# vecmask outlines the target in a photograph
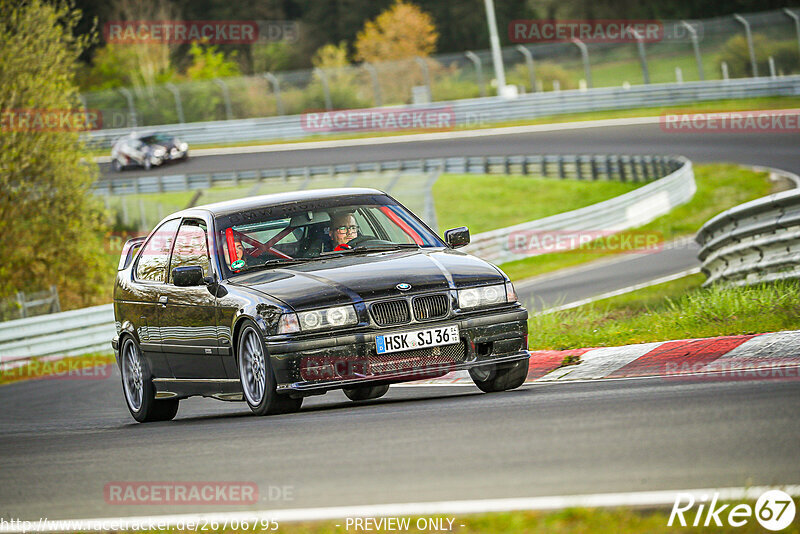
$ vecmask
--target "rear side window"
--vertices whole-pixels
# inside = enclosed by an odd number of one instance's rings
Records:
[[[148,282],[164,282],[166,278],[167,267],[169,263],[171,247],[180,221],[179,219],[173,219],[162,224],[150,237],[141,252],[138,259],[135,274],[137,280]]]
[[[169,280],[172,284],[172,269],[177,267],[196,266],[201,266],[203,269],[204,276],[209,276],[209,267],[210,263],[207,244],[207,231],[205,223],[201,221],[191,220],[184,220],[178,232],[176,239],[170,266]]]

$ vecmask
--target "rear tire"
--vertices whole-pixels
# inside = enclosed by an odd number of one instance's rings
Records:
[[[369,387],[351,388],[343,389],[344,394],[352,401],[360,401],[377,399],[385,395],[389,389],[389,384],[381,385]]]
[[[179,406],[179,400],[175,399],[155,400],[155,389],[152,383],[152,375],[146,361],[142,356],[138,345],[133,338],[125,336],[120,351],[120,366],[124,396],[129,410],[134,419],[140,423],[171,420],[176,416]]]
[[[240,379],[244,398],[253,413],[260,416],[296,412],[302,407],[303,398],[292,398],[287,395],[279,395],[276,391],[276,380],[272,370],[269,356],[266,352],[264,338],[256,324],[248,319],[242,327],[237,344],[237,356]]]
[[[501,369],[484,367],[469,370],[470,375],[475,385],[485,393],[489,393],[516,389],[524,383],[527,377],[528,369],[528,360],[521,360]]]
[[[121,172],[123,167],[121,163],[118,159],[115,158],[112,162],[112,169],[116,172]]]

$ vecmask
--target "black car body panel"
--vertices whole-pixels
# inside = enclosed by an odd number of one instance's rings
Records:
[[[346,189],[287,193],[194,208],[168,216],[151,234],[150,240],[169,222],[172,226],[197,225],[207,230],[208,276],[205,284],[181,288],[167,281],[139,280],[135,274],[150,241],[136,253],[136,258],[118,272],[113,294],[117,333],[112,343],[119,360],[120,337],[129,335],[139,344],[160,398],[183,398],[198,394],[225,400],[242,400],[236,349],[238,332],[246,318],[259,326],[277,383],[277,393],[303,396],[356,385],[385,384],[443,375],[450,371],[494,364],[499,367],[527,359],[527,311],[517,302],[502,302],[488,309],[459,310],[458,289],[503,285],[509,280],[499,269],[485,261],[448,247],[442,241],[420,248],[333,255],[299,263],[233,273],[225,262],[219,220],[261,206],[310,205],[320,199],[333,203],[358,198],[375,198],[397,203],[382,192],[368,189]],[[457,325],[460,338],[457,344],[398,352],[393,356],[376,354],[376,336],[415,331]],[[278,333],[280,317],[323,308],[353,305],[358,324],[325,330]],[[408,306],[408,321],[386,326],[379,325],[373,305],[390,301]],[[164,272],[175,266],[177,252],[167,239],[170,255]],[[429,317],[429,301],[438,303],[438,315]]]

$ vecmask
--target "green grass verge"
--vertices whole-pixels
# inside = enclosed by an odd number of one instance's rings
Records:
[[[719,503],[718,507],[728,505],[719,517],[724,527],[681,527],[676,519],[674,527],[667,527],[671,507],[642,509],[624,508],[603,508],[599,509],[575,508],[547,512],[529,511],[469,515],[461,517],[445,516],[414,516],[407,518],[409,527],[401,530],[386,530],[373,527],[372,531],[423,533],[437,532],[435,528],[418,529],[417,521],[423,519],[441,520],[446,531],[452,520],[452,532],[459,534],[529,533],[534,534],[580,534],[589,533],[598,534],[641,533],[656,534],[682,532],[691,533],[758,533],[765,532],[754,517],[749,517],[744,525],[736,528],[726,525],[728,512],[737,504],[747,504],[753,510],[755,501],[743,501],[732,503]],[[291,523],[279,523],[278,532],[297,534],[337,534],[351,532],[365,532],[364,528],[355,528],[351,522],[349,527],[344,519],[313,522]],[[787,534],[799,534],[800,525],[796,522],[780,532]],[[697,506],[684,514],[688,524],[693,522],[697,510]],[[218,534],[245,531],[245,530],[219,529],[210,531]],[[248,531],[263,532],[258,525],[249,525]],[[171,532],[193,532],[173,529],[166,529]],[[794,499],[796,509],[800,508],[798,499]],[[700,521],[706,521],[704,512]],[[393,520],[407,519],[394,517]],[[425,527],[420,521],[419,526]]]
[[[41,378],[62,379],[88,379],[105,378],[105,375],[101,375],[94,371],[94,368],[114,363],[115,359],[112,353],[94,353],[77,356],[73,356],[53,361],[48,361],[38,357],[28,361],[24,365],[8,369],[0,370],[0,386],[24,380]]]
[[[800,329],[800,281],[785,281],[748,287],[728,287],[717,285],[702,289],[704,275],[698,274],[572,309],[534,316],[529,319],[529,347],[533,350],[547,349],[560,350],[588,347],[615,346],[666,340],[760,333],[783,330]]]
[[[483,123],[478,125],[458,126],[455,130],[468,130],[512,126],[547,124],[554,124],[577,121],[583,121],[650,116],[656,116],[671,110],[690,110],[694,112],[714,112],[793,108],[800,105],[800,97],[763,97],[759,98],[690,102],[674,106],[637,108],[621,110],[612,110],[554,115],[531,119],[524,119]],[[221,143],[192,144],[189,150],[301,143],[310,142],[397,136],[432,132],[434,130],[405,130],[399,131],[333,135],[317,135],[305,137],[301,139],[252,141]],[[87,149],[86,157],[110,156],[110,149]],[[158,130],[160,126],[147,126],[146,129]]]
[[[590,182],[574,180],[558,180],[520,176],[455,174],[445,174],[440,177],[434,186],[433,190],[439,228],[443,230],[464,225],[468,226],[473,234],[521,223],[580,208],[615,197],[633,190],[644,184],[612,182]]]
[[[769,179],[768,173],[753,171],[736,165],[726,164],[695,165],[695,175],[697,191],[691,201],[674,209],[670,213],[634,230],[659,233],[665,241],[696,233],[703,224],[715,215],[734,206],[770,194],[773,186]],[[613,252],[603,252],[602,239],[600,243],[595,242],[584,248],[560,253],[544,254],[506,263],[500,266],[512,280],[518,280],[577,265],[613,255]],[[586,184],[585,190],[589,190],[595,184]]]

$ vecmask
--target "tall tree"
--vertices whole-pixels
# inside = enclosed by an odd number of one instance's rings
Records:
[[[390,8],[382,13],[375,19],[366,23],[363,30],[358,34],[355,45],[357,59],[368,62],[393,60],[411,58],[418,56],[427,56],[435,51],[438,35],[432,17],[415,5],[401,0],[397,0]]]
[[[96,166],[82,162],[85,147],[79,135],[80,121],[61,122],[80,109],[74,79],[77,59],[89,41],[89,36],[73,37],[73,29],[81,14],[62,1],[47,3],[43,0],[0,0],[0,76],[3,86],[0,96],[3,132],[0,136],[0,197],[0,298],[19,290],[37,290],[56,283],[66,307],[89,304],[101,293],[108,294],[112,273],[109,255],[104,248],[104,214],[96,198],[88,191],[96,178]]]

